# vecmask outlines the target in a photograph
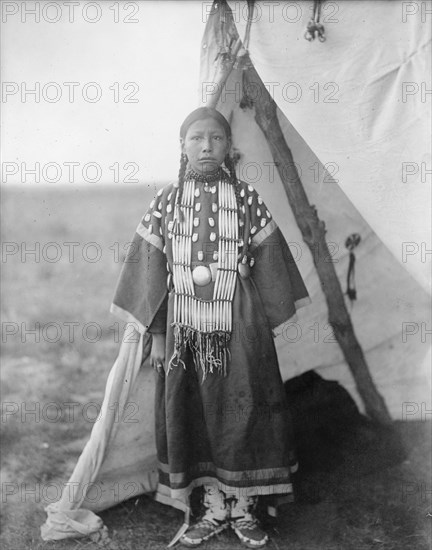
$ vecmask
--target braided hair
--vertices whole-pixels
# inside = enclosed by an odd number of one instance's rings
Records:
[[[235,167],[233,160],[228,153],[224,158],[224,163],[229,173],[230,178],[230,182],[234,187],[237,204],[239,211],[239,215],[241,208],[241,199],[240,194],[241,188],[240,184],[237,179]]]
[[[178,179],[176,187],[178,188],[175,205],[175,217],[179,217],[181,222],[183,220],[183,213],[180,208],[181,201],[183,193],[184,183],[184,179],[188,162],[187,154],[182,153],[180,159],[180,165],[178,175]]]
[[[239,224],[239,237],[241,241],[243,241],[244,235],[244,217],[242,211],[243,202],[241,196],[241,184],[237,179],[234,161],[231,156],[227,154],[224,159],[224,163],[229,173],[230,178],[230,182],[234,187],[235,194],[237,206],[238,216],[238,221],[243,220],[243,224]],[[245,246],[243,242],[243,251],[245,251]]]

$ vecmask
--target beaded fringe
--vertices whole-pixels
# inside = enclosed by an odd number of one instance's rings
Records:
[[[229,332],[223,331],[201,332],[187,326],[176,324],[174,327],[174,334],[175,342],[174,353],[169,362],[168,371],[175,367],[182,366],[185,370],[186,366],[182,358],[187,349],[191,351],[193,358],[195,369],[201,368],[202,374],[202,382],[204,382],[208,374],[215,372],[226,377],[229,354],[228,346],[231,335]]]

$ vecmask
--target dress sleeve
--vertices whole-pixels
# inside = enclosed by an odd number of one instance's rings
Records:
[[[168,299],[167,294],[164,300],[161,305],[154,317],[150,325],[149,324],[148,332],[152,334],[159,334],[166,333],[167,328],[167,313]]]
[[[249,187],[250,235],[249,251],[254,260],[254,264],[251,270],[251,275],[260,295],[267,318],[272,329],[277,327],[292,317],[298,309],[312,302],[290,249],[283,235],[260,196]]]
[[[134,235],[129,252],[126,257],[122,268],[111,308],[111,312],[128,322],[134,322],[141,333],[150,332],[165,332],[166,328],[167,296],[167,260],[164,249],[164,227],[163,200],[160,192],[156,198],[152,201],[149,208],[139,224]]]

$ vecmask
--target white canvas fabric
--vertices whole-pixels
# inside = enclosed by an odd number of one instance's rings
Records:
[[[271,8],[267,2],[255,2],[249,47],[250,57],[260,77],[267,85],[281,111],[324,165],[337,166],[338,184],[378,236],[401,263],[430,292],[430,255],[426,252],[431,249],[431,149],[430,130],[431,108],[431,3],[390,2],[386,0],[357,1],[343,0],[336,2],[323,2],[321,19],[324,24],[327,38],[324,43],[304,40],[304,33],[312,11],[313,2],[281,2]],[[230,1],[239,35],[244,38],[247,19],[246,3]],[[403,256],[403,247],[409,255]]]
[[[108,508],[136,495],[156,491],[157,477],[154,432],[154,398],[153,369],[146,365],[141,365],[142,361],[143,335],[136,331],[132,325],[127,325],[118,357],[109,374],[100,415],[94,425],[90,438],[83,451],[71,476],[65,486],[60,500],[46,507],[47,519],[41,530],[42,540],[58,540],[70,537],[79,537],[97,534],[103,537],[106,531],[102,521],[94,512]]]

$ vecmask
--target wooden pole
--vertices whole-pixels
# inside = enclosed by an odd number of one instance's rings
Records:
[[[357,339],[345,302],[341,286],[328,249],[325,237],[326,232],[325,223],[318,218],[316,207],[310,204],[295,165],[291,151],[286,142],[277,117],[277,107],[253,66],[246,71],[245,78],[246,82],[254,91],[255,120],[265,135],[290,205],[304,240],[312,253],[313,259],[328,306],[328,319],[354,378],[358,392],[362,398],[368,416],[382,425],[391,425],[392,421],[383,398],[377,390],[371,376],[361,347]]]

